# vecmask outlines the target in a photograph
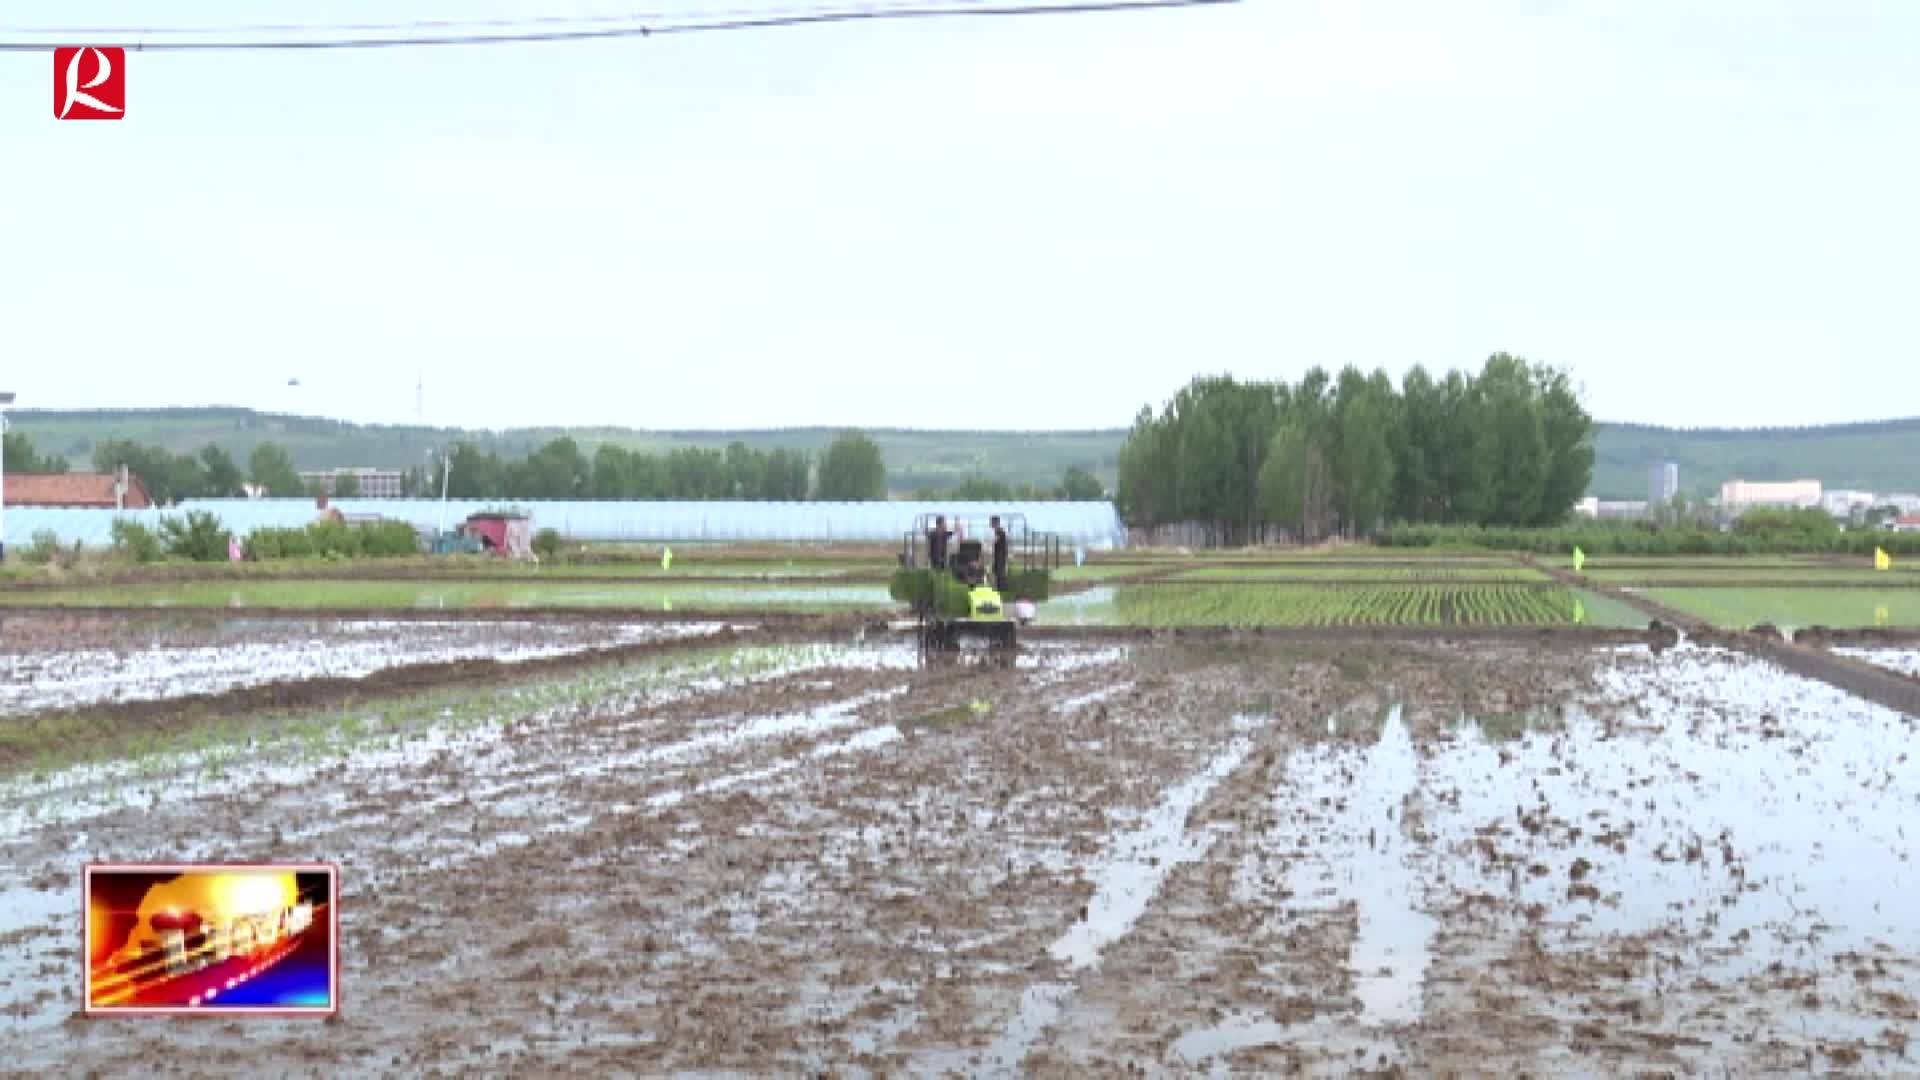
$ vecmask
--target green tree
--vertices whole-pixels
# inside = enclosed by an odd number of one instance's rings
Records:
[[[154,502],[162,504],[170,503],[178,497],[171,487],[171,472],[164,452],[137,443],[132,440],[115,438],[96,444],[92,457],[94,468],[100,472],[114,472],[123,466],[140,481]]]
[[[245,477],[232,457],[218,445],[210,443],[202,448],[199,457],[200,469],[204,485],[203,496],[213,498],[236,498],[245,496]]]
[[[54,474],[68,472],[68,463],[64,458],[50,454],[39,454],[25,434],[8,430],[0,438],[5,444],[0,450],[0,458],[4,458],[4,467],[7,472],[18,474]]]
[[[1400,392],[1399,421],[1394,428],[1394,492],[1390,512],[1395,519],[1403,521],[1423,521],[1440,520],[1444,513],[1444,501],[1436,473],[1445,453],[1442,437],[1445,421],[1443,392],[1423,366],[1415,365],[1403,378]]]
[[[1384,370],[1367,375],[1349,366],[1336,381],[1316,365],[1295,384],[1240,384],[1227,377],[1201,376],[1178,390],[1161,411],[1141,409],[1118,455],[1117,509],[1136,527],[1186,521],[1204,526],[1211,542],[1229,543],[1257,534],[1264,522],[1280,522],[1310,541],[1340,530],[1370,534],[1385,521],[1534,525],[1558,522],[1591,480],[1593,424],[1564,373],[1495,353],[1476,376],[1452,370],[1440,381],[1416,366],[1397,390]]]
[[[509,495],[516,498],[539,499],[573,499],[586,497],[590,492],[591,466],[573,438],[563,436],[549,441],[520,461],[507,467]]]
[[[443,487],[450,498],[469,499],[497,498],[506,493],[506,468],[497,455],[482,450],[465,440],[459,440],[447,454],[446,465],[450,466],[445,477],[441,475],[442,462],[436,460],[431,476],[436,489]]]
[[[596,449],[591,466],[590,492],[593,499],[612,500],[634,497],[630,494],[633,484],[631,463],[632,452],[613,443],[603,443]]]
[[[767,456],[762,474],[760,498],[787,502],[805,500],[809,490],[811,463],[809,456],[803,451],[777,448]]]
[[[1594,441],[1597,425],[1581,405],[1567,373],[1537,364],[1533,370],[1542,418],[1542,431],[1547,453],[1547,464],[1540,503],[1532,525],[1560,524],[1570,514],[1573,506],[1584,494],[1591,480],[1595,459]]]
[[[333,478],[333,496],[337,498],[358,498],[361,494],[361,486],[358,476],[351,472],[341,472],[335,474]]]
[[[162,555],[161,539],[140,522],[127,518],[115,517],[110,526],[111,547],[116,553],[141,563],[156,562]]]
[[[1369,534],[1380,525],[1392,498],[1393,460],[1388,434],[1393,425],[1394,401],[1391,385],[1383,371],[1370,380],[1351,365],[1342,371],[1333,410],[1332,469],[1338,511],[1345,530],[1352,535]]]
[[[729,478],[723,453],[715,449],[699,447],[680,447],[668,452],[665,461],[667,497],[680,500],[714,500],[727,498]]]
[[[1484,408],[1485,434],[1491,444],[1490,457],[1499,464],[1492,477],[1489,502],[1482,514],[1482,524],[1529,525],[1541,520],[1549,462],[1543,415],[1535,400],[1531,375],[1520,361],[1506,354],[1494,354],[1483,369],[1477,387]]]
[[[282,447],[272,442],[263,442],[256,446],[249,457],[249,469],[253,483],[265,489],[268,496],[277,498],[299,497],[305,493],[305,488],[290,458]]]
[[[763,488],[766,465],[766,456],[736,439],[725,448],[724,459],[728,479],[726,497],[730,499],[756,499]]]
[[[979,477],[970,477],[947,493],[946,497],[959,501],[1000,502],[1011,501],[1015,496],[1015,491],[1004,483]]]
[[[1284,420],[1272,437],[1259,479],[1260,509],[1264,519],[1279,524],[1305,537],[1307,529],[1307,495],[1311,470],[1310,445],[1304,425],[1296,419]]]
[[[1061,487],[1062,498],[1071,501],[1099,501],[1106,497],[1104,486],[1097,477],[1083,468],[1076,466],[1067,469],[1064,475]]]
[[[231,536],[218,517],[206,511],[191,511],[183,517],[172,516],[161,519],[160,535],[168,554],[202,562],[224,561],[229,558],[228,543]]]
[[[838,435],[828,446],[822,458],[819,471],[819,499],[831,501],[869,501],[885,499],[886,494],[886,474],[884,461],[878,446],[871,438],[856,430],[848,430]]]

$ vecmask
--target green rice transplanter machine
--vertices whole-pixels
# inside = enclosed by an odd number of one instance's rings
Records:
[[[946,517],[950,533],[944,567],[933,566],[930,542],[937,514],[919,514],[907,535],[889,586],[892,599],[910,606],[923,649],[958,650],[964,640],[984,640],[990,648],[1012,648],[1016,643],[1017,625],[1033,618],[1033,605],[1048,599],[1049,570],[1060,565],[1061,547],[1058,535],[1031,532],[1022,514],[998,514],[1009,541],[1007,582],[991,581],[992,529],[989,515],[957,515]]]

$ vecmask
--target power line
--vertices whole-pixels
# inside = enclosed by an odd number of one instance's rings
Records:
[[[376,22],[309,23],[263,23],[192,26],[135,26],[35,27],[0,25],[0,34],[27,34],[83,40],[93,35],[148,36],[218,35],[242,33],[295,34],[312,33],[348,34],[405,33],[428,29],[443,31],[468,30],[524,30],[537,27],[635,24],[645,21],[687,21],[699,19],[727,19],[808,13],[826,10],[820,5],[800,7],[765,4],[731,9],[667,10],[633,11],[610,15],[535,15],[494,18],[428,19]],[[933,0],[899,0],[893,3],[844,4],[841,8],[865,9],[922,5]]]
[[[627,25],[585,25],[551,29],[529,29],[498,33],[440,33],[402,37],[261,38],[253,40],[143,41],[139,35],[158,32],[101,30],[29,31],[35,33],[69,33],[74,41],[94,36],[93,45],[119,45],[131,51],[153,52],[359,49],[601,40],[709,32],[768,29],[865,21],[935,18],[1068,15],[1214,6],[1239,3],[1243,0],[1061,0],[1052,3],[974,4],[790,10],[765,14],[748,12],[721,19],[681,16],[682,21],[662,20],[648,23],[643,15]],[[0,52],[46,51],[50,43],[0,39]],[[102,35],[124,34],[133,40],[100,41]],[[174,29],[164,33],[216,33]],[[398,25],[384,29],[394,32],[407,28]]]

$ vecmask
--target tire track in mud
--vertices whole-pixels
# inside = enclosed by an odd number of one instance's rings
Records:
[[[213,721],[237,719],[254,726],[275,715],[403,699],[441,688],[503,685],[547,679],[604,666],[714,648],[811,640],[817,633],[770,630],[742,620],[716,621],[718,628],[710,632],[587,648],[562,654],[511,660],[475,658],[391,666],[361,676],[328,676],[267,682],[220,691],[85,705],[4,718],[5,737],[0,739],[0,775],[18,771],[44,755],[69,760],[103,752],[135,736],[146,738],[183,733]]]
[[[1236,736],[1201,771],[1169,790],[1134,829],[1113,837],[1104,853],[1089,866],[1094,891],[1080,912],[1080,920],[1050,945],[1046,955],[1057,976],[1028,986],[1021,994],[1019,1011],[984,1054],[961,1050],[943,1051],[915,1061],[914,1070],[960,1071],[985,1069],[997,1073],[1020,1072],[1035,1043],[1057,1024],[1076,999],[1078,974],[1098,965],[1105,948],[1127,935],[1152,905],[1165,879],[1181,865],[1205,856],[1216,837],[1193,832],[1189,819],[1196,805],[1244,763],[1254,743],[1245,734]]]
[[[998,965],[1008,970],[984,981],[1007,982],[1035,944],[1071,922],[1072,894],[1049,905],[1057,924],[1033,928],[1035,902],[1066,887],[1046,863],[1061,814],[1104,822],[1104,800],[1018,792],[1039,746],[1060,744],[1060,733],[1025,728],[1045,712],[1008,715],[999,700],[984,719],[929,729],[889,743],[885,754],[831,758],[773,785],[689,798],[658,813],[617,815],[551,849],[524,849],[490,860],[491,867],[519,864],[520,870],[479,876],[589,881],[602,901],[590,915],[564,900],[540,909],[588,919],[622,915],[648,931],[626,951],[597,954],[574,998],[612,996],[622,1025],[657,1037],[618,1056],[604,1041],[606,1019],[587,1020],[593,1046],[569,1051],[568,1062],[617,1061],[624,1066],[770,1069],[864,1060],[889,1042],[968,1022],[974,1010],[963,987],[928,971]],[[990,684],[1026,688],[1025,674],[989,671],[913,701],[891,703],[872,717],[909,717]],[[1007,821],[987,844],[966,825],[989,813]],[[986,746],[1001,765],[983,770],[977,751]],[[637,981],[649,987],[645,1000],[623,1001]],[[539,1039],[529,1036],[524,1047],[532,1060],[542,1060]],[[1054,686],[1051,695],[1085,690],[1085,681]],[[952,916],[956,897],[969,898],[959,925]],[[829,955],[817,947],[823,936],[836,944]],[[499,909],[509,897],[486,900],[488,911]]]
[[[447,905],[421,904],[417,897],[433,895],[436,875],[416,858],[390,850],[381,835],[399,836],[423,828],[452,832],[465,825],[475,839],[512,830],[531,833],[538,822],[567,817],[569,809],[550,800],[522,811],[485,807],[481,798],[469,814],[447,815],[445,806],[429,813],[410,809],[397,820],[389,814],[385,829],[372,828],[365,817],[354,815],[335,818],[304,839],[286,842],[332,855],[350,868],[345,881],[350,896],[343,906],[343,928],[349,937],[349,956],[389,950],[417,961],[423,971],[452,960],[456,969],[471,961],[475,978],[479,977],[479,957],[461,959],[457,948],[435,958],[434,939],[458,941],[469,918],[490,927],[499,920],[479,917],[479,911],[463,900]],[[830,759],[815,755],[805,770],[792,769],[774,778],[743,768],[757,759],[751,753],[722,760],[710,756],[684,779],[700,781],[677,804],[642,798],[640,817],[673,821],[698,820],[722,811],[715,808],[766,807],[766,799],[790,792],[798,806],[807,800],[805,776],[830,765]],[[514,909],[513,897],[528,895],[527,881],[559,880],[545,873],[513,874],[513,869],[539,863],[554,845],[592,859],[605,842],[592,820],[572,832],[573,838],[540,836],[538,845],[482,854],[460,876],[490,880],[505,872],[512,878],[506,895],[488,888],[489,903],[500,906],[493,914]],[[922,673],[858,673],[874,681],[911,682],[930,706],[948,699],[973,695],[985,684],[1017,684],[1032,671],[1015,674],[935,671]],[[467,1035],[450,1042],[443,1016],[431,1008],[417,1009],[403,999],[396,1007],[403,1016],[397,1027],[410,1039],[434,1048],[419,1060],[445,1061],[455,1057],[491,1062],[491,1053],[470,1054],[458,1048],[476,1045]],[[843,671],[800,672],[773,686],[741,689],[732,703],[747,709],[776,700],[782,709],[806,703],[809,682],[827,677],[844,690],[847,680]],[[603,776],[583,778],[566,802],[604,807],[595,818],[602,825],[634,816],[611,808],[640,794],[621,778]],[[136,815],[116,824],[95,824],[89,841],[107,848],[138,843],[153,844],[156,832],[166,834],[165,816]],[[271,819],[280,813],[301,811],[300,793],[291,791],[283,798],[251,798],[232,805],[214,817],[237,821]],[[566,770],[566,756],[576,745],[581,722],[592,728],[596,722],[561,719],[552,724],[547,736],[555,768]],[[394,776],[389,799],[411,798],[435,769],[417,765]],[[799,753],[834,749],[825,740],[765,740],[777,760],[790,760]],[[349,999],[368,1000],[367,967],[350,959]],[[717,699],[683,703],[686,715],[725,713],[729,704],[724,693]],[[513,954],[541,958],[547,955],[535,939],[496,941]],[[373,1045],[384,1040],[375,1040],[356,1053],[328,1055],[328,1060],[379,1064]],[[196,823],[195,831],[205,836],[210,820],[199,807],[176,807],[172,812]],[[370,877],[365,871],[368,857],[400,873],[400,877]],[[341,802],[348,806],[369,801],[374,793],[350,788]],[[440,777],[443,784],[458,789],[464,778],[457,772]],[[884,715],[901,711],[890,707],[873,716],[883,729],[892,730]],[[871,742],[844,748],[854,752],[884,745]],[[437,761],[434,765],[457,769],[458,762]],[[348,1019],[345,1026],[357,1026],[363,1019]],[[818,697],[836,696],[823,687]],[[243,850],[228,849],[227,854],[251,854]],[[397,927],[409,927],[395,936],[391,929]],[[364,869],[357,874],[350,869],[357,863]],[[406,998],[395,984],[395,997]],[[491,1032],[479,1042],[491,1043]],[[658,794],[659,782],[648,788]],[[842,778],[857,783],[857,775]],[[384,1019],[377,1027],[392,1027]]]

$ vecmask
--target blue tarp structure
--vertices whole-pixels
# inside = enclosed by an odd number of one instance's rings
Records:
[[[1022,514],[1032,532],[1059,534],[1064,543],[1103,551],[1125,545],[1125,531],[1111,502],[811,502],[448,500],[418,499],[334,499],[328,505],[346,515],[376,515],[431,529],[443,523],[450,529],[477,511],[513,507],[530,513],[535,529],[554,528],[573,541],[711,543],[766,541],[825,542],[894,542],[902,539],[919,513],[966,516]],[[121,516],[157,528],[162,517],[207,509],[239,537],[261,527],[300,527],[320,515],[312,498],[187,500],[173,508],[116,511],[109,509],[8,507],[4,516],[9,547],[24,547],[36,532],[50,529],[65,545],[107,546],[113,519]]]

